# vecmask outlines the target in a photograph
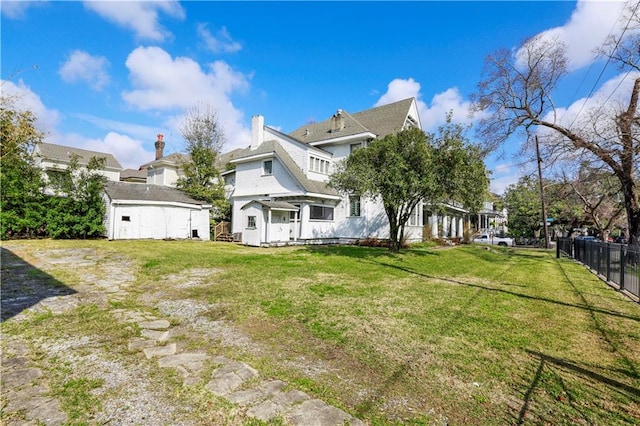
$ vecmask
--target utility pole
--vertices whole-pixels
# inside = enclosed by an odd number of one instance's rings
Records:
[[[545,246],[546,250],[550,248],[550,244],[548,230],[546,207],[545,195],[543,182],[542,177],[542,171],[541,166],[542,160],[540,154],[539,144],[538,140],[538,136],[536,134],[535,139],[536,153],[537,155],[538,171],[540,190],[541,197],[542,215],[543,224],[544,228]]]

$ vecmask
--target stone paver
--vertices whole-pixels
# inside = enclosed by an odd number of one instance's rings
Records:
[[[144,347],[143,351],[148,360],[154,357],[162,357],[176,354],[177,347],[175,343],[171,343],[163,346],[156,346],[145,348]]]
[[[169,338],[169,331],[161,331],[155,330],[143,329],[141,333],[142,336],[146,338],[154,340],[160,342],[164,342],[168,340]]]
[[[139,321],[138,326],[143,329],[158,330],[165,330],[169,328],[171,323],[167,320],[156,320],[154,321],[146,321],[140,322]]]
[[[348,421],[353,426],[359,426],[365,424],[341,410],[335,407],[329,405],[318,399],[312,399],[304,402],[295,408],[292,412],[284,417],[290,424],[298,426],[330,426],[341,425]]]
[[[24,342],[13,340],[6,344],[6,349],[2,354],[1,368],[3,409],[1,415],[9,420],[1,422],[7,426],[32,424],[37,425],[58,426],[66,423],[68,419],[58,400],[49,396],[49,389],[43,382],[43,373],[39,368],[34,367],[30,358],[28,346]]]
[[[158,362],[159,366],[164,368],[171,367],[175,367],[179,365],[183,365],[199,361],[202,361],[208,358],[208,355],[204,353],[182,353],[179,354],[167,356],[160,358]]]
[[[366,425],[362,421],[339,409],[296,389],[291,389],[287,383],[279,380],[257,380],[261,374],[250,365],[222,356],[212,356],[199,352],[179,352],[177,344],[170,341],[172,334],[171,321],[147,313],[114,308],[111,312],[120,321],[136,324],[140,329],[140,337],[129,340],[127,347],[129,351],[142,352],[147,359],[155,359],[160,368],[174,368],[183,375],[183,386],[199,384],[206,380],[202,374],[207,365],[219,365],[213,371],[205,387],[211,393],[239,406],[248,416],[267,422],[277,417],[284,419],[285,423],[292,426],[335,426],[347,423],[353,426]],[[47,425],[56,426],[65,424],[68,420],[58,400],[48,396],[48,388],[41,383],[43,374],[41,370],[33,366],[29,358],[29,348],[22,342],[6,342],[2,358],[3,425]],[[35,305],[31,301],[31,306],[50,309],[54,314],[78,307],[83,300],[70,289],[67,293],[59,292]],[[60,251],[45,260],[51,264],[66,264],[97,265],[96,261],[90,257],[96,255],[93,250],[80,251]],[[133,277],[125,276],[117,281],[96,280],[94,276],[85,278],[107,294],[110,300],[117,300],[125,296]],[[16,293],[15,311],[19,312],[23,307]],[[192,273],[192,281],[199,282],[200,275]],[[17,258],[11,261],[22,268],[23,263]],[[212,274],[210,270],[202,270],[202,277]],[[23,413],[12,417],[6,414]]]

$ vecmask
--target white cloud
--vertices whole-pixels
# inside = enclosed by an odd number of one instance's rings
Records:
[[[594,120],[594,115],[600,116],[605,115],[609,121],[612,116],[628,106],[629,98],[636,79],[640,77],[640,72],[631,72],[629,73],[622,73],[612,78],[603,84],[598,91],[593,94],[590,98],[582,98],[575,101],[568,108],[557,108],[555,116],[551,113],[544,117],[544,120],[552,122],[556,121],[563,126],[584,131],[588,131],[592,128],[591,124]],[[551,131],[545,131],[545,129],[538,129],[541,134],[555,134]]]
[[[125,122],[103,118],[83,113],[72,113],[70,116],[90,123],[104,130],[122,133],[139,139],[145,139],[149,140],[154,138],[157,133],[165,133],[167,129],[147,126]]]
[[[627,22],[622,13],[626,3],[618,0],[600,1],[579,0],[571,17],[565,25],[547,30],[537,35],[543,40],[557,40],[564,43],[567,47],[567,55],[569,62],[569,69],[574,70],[590,64],[595,58],[594,50],[601,46],[609,34],[620,37]],[[625,36],[631,35],[632,31],[626,31]]]
[[[462,124],[469,124],[480,118],[479,116],[471,117],[470,112],[471,103],[463,99],[458,89],[454,87],[446,90],[433,96],[429,106],[422,100],[421,85],[412,78],[406,79],[395,79],[388,84],[387,91],[380,97],[375,106],[383,105],[411,97],[416,98],[418,110],[423,130],[428,131],[435,131],[438,127],[446,122],[446,114],[453,110],[453,118],[454,122]]]
[[[26,14],[26,10],[31,7],[44,4],[47,2],[43,0],[34,1],[14,0],[3,0],[0,8],[1,14],[10,19],[22,19]]]
[[[224,129],[228,141],[224,150],[247,146],[250,142],[250,130],[242,126],[243,114],[233,104],[230,98],[233,93],[246,91],[249,86],[247,75],[235,71],[224,61],[213,62],[205,69],[192,59],[185,57],[172,58],[167,52],[157,47],[139,47],[130,54],[126,61],[126,65],[130,72],[130,78],[133,89],[122,93],[123,100],[133,107],[149,111],[169,111],[182,110],[178,115],[169,119],[169,125],[177,129],[183,111],[199,102],[212,105],[217,112],[219,122]]]
[[[55,128],[60,120],[60,113],[55,110],[47,108],[43,103],[38,95],[34,92],[20,79],[17,84],[7,80],[2,80],[0,84],[0,88],[3,96],[13,97],[15,101],[15,106],[18,110],[27,111],[31,111],[37,119],[36,123],[36,127],[47,134],[54,132]]]
[[[496,194],[502,195],[510,184],[516,184],[523,172],[521,165],[517,164],[513,164],[497,163],[490,169],[492,170],[490,185],[490,191]]]
[[[113,154],[121,165],[125,168],[138,169],[140,165],[152,161],[155,157],[155,152],[148,151],[143,148],[144,142],[116,132],[109,132],[102,138],[89,138],[83,135],[77,133],[57,134],[48,139],[47,142],[65,146]]]
[[[74,83],[80,81],[84,81],[94,90],[100,91],[108,84],[110,79],[106,69],[109,67],[109,62],[105,57],[99,56],[93,56],[86,52],[81,50],[75,50],[71,55],[68,60],[64,63],[58,71],[63,80],[69,83]]]
[[[226,27],[222,27],[215,36],[211,33],[207,25],[208,24],[199,24],[197,29],[198,33],[206,48],[214,53],[235,53],[241,50],[242,46],[240,43],[233,40]]]
[[[125,2],[117,1],[112,2],[106,1],[85,1],[84,4],[86,8],[94,11],[104,18],[122,27],[133,30],[138,38],[155,41],[163,41],[172,35],[164,27],[159,23],[160,13],[179,19],[184,19],[185,15],[184,11],[180,4],[176,1],[129,1]]]

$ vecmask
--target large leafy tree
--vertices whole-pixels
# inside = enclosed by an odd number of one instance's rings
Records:
[[[40,169],[34,165],[31,155],[34,145],[42,140],[43,135],[36,127],[36,118],[31,112],[18,109],[15,104],[16,98],[2,95],[0,100],[0,234],[2,238],[34,237],[45,235],[45,211],[43,188],[43,183]]]
[[[460,125],[452,122],[452,113],[447,115],[447,123],[440,127],[438,133],[433,142],[433,165],[436,171],[435,199],[431,200],[434,204],[444,201],[458,202],[474,213],[480,209],[488,195],[489,181],[488,173],[483,160],[484,155],[480,146],[472,143],[467,139],[464,128]]]
[[[338,170],[331,176],[330,183],[341,192],[380,198],[389,222],[390,230],[390,251],[399,252],[404,236],[405,226],[413,210],[421,200],[433,198],[432,194],[436,192],[436,180],[435,171],[432,165],[432,149],[424,132],[416,128],[410,128],[395,134],[391,134],[374,141],[366,147],[354,151],[345,161],[338,165]]]
[[[542,218],[541,213],[541,202],[537,179],[532,178],[528,176],[524,176],[515,184],[509,185],[505,192],[505,204],[508,210],[508,223],[509,231],[515,238],[529,238],[533,237],[535,232],[540,230]]]
[[[102,198],[102,193],[106,178],[98,172],[104,168],[105,158],[90,158],[87,168],[79,166],[77,158],[72,158],[69,166],[65,169],[57,171],[55,182],[50,182],[49,188],[56,192],[54,196],[49,197],[47,204],[47,232],[51,238],[98,238],[105,234],[103,222],[106,207]]]
[[[178,180],[177,186],[194,198],[212,204],[215,210],[214,214],[220,218],[228,217],[230,208],[229,203],[225,196],[224,189],[224,182],[216,165],[216,161],[225,142],[225,138],[223,130],[217,119],[216,111],[209,105],[197,104],[187,112],[181,128],[181,132],[186,144],[186,152],[191,160],[182,165],[184,176]]]
[[[629,75],[635,79],[625,98],[619,103],[603,101],[593,108],[587,108],[578,116],[567,121],[554,102],[553,96],[563,77],[568,74],[566,47],[560,42],[542,37],[536,37],[524,42],[517,51],[502,49],[487,57],[485,70],[475,98],[476,108],[489,113],[480,126],[481,133],[489,144],[493,146],[502,143],[521,130],[537,130],[545,149],[545,157],[554,161],[563,160],[573,164],[590,163],[592,167],[598,167],[611,173],[618,181],[622,191],[631,241],[640,243],[640,117],[638,113],[638,103],[640,95],[640,48],[640,38],[636,37],[615,41],[606,52],[610,59],[629,71]],[[629,20],[637,23],[637,3],[633,2],[632,15]]]

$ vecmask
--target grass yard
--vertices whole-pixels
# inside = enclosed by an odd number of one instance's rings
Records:
[[[85,246],[126,258],[134,264],[136,284],[130,289],[131,296],[117,307],[143,308],[144,296],[154,292],[159,281],[198,268],[216,268],[206,285],[187,287],[163,286],[167,299],[204,301],[217,307],[206,314],[211,318],[227,320],[263,349],[249,352],[241,347],[221,346],[218,350],[256,367],[262,375],[274,377],[339,407],[372,425],[429,424],[584,424],[607,425],[640,423],[640,305],[623,297],[578,264],[544,251],[463,246],[451,249],[416,248],[394,255],[383,249],[343,246],[321,246],[255,249],[224,243],[140,241],[136,242],[76,241],[20,241],[23,251]],[[57,331],[46,323],[56,317],[40,315],[27,325],[4,321],[3,333],[25,333],[34,339]],[[73,288],[73,273],[52,271],[53,276]],[[116,342],[124,331],[111,325]],[[101,385],[81,382],[83,388]],[[80,325],[74,332],[83,334]]]

